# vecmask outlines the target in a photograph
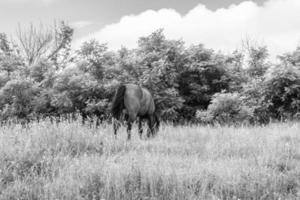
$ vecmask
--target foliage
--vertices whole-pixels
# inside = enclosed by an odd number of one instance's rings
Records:
[[[197,113],[197,117],[201,122],[208,123],[230,124],[231,123],[237,124],[238,123],[249,123],[252,118],[253,114],[253,112],[251,108],[243,104],[243,98],[237,93],[217,93],[213,95],[213,97],[211,103],[206,111],[198,111]]]
[[[274,65],[268,61],[268,48],[249,41],[244,42],[245,51],[237,50],[227,55],[206,48],[201,44],[186,47],[182,40],[168,40],[161,29],[139,39],[137,48],[132,49],[122,48],[117,51],[110,51],[106,44],[101,44],[96,40],[91,40],[83,43],[80,48],[75,51],[71,50],[73,30],[66,23],[62,22],[57,25],[51,26],[37,26],[31,25],[27,28],[17,28],[17,41],[9,41],[5,33],[0,34],[0,119],[43,117],[79,113],[86,119],[95,117],[104,120],[110,117],[110,103],[117,87],[122,83],[134,83],[148,88],[154,96],[157,109],[162,120],[178,123],[183,122],[216,121],[220,123],[238,123],[251,120],[256,123],[266,123],[273,119],[295,119],[299,117],[300,107],[300,55],[300,47],[293,52],[279,56],[280,64]]]
[[[26,118],[32,113],[34,105],[33,106],[33,101],[34,97],[38,91],[38,88],[31,79],[24,79],[20,77],[14,80],[11,80],[6,83],[4,87],[2,87],[0,91],[0,95],[1,115],[4,119],[8,118],[11,116],[15,116],[21,118]]]
[[[184,113],[184,118],[191,120],[195,115],[195,111],[198,109],[207,109],[208,106],[213,95],[218,92],[221,92],[221,90],[225,90],[229,88],[228,74],[224,67],[223,63],[212,50],[206,49],[201,45],[189,47],[185,52],[186,56],[184,69],[180,73],[179,81],[180,89],[179,87],[180,96],[182,96],[184,100],[184,106],[182,110]]]
[[[274,118],[281,119],[291,119],[296,116],[300,114],[300,66],[286,65],[284,66],[277,66],[270,68],[266,74],[265,87],[265,100],[268,106],[269,112]]]
[[[95,40],[90,40],[92,41],[84,42],[83,44],[79,50],[77,52],[80,57],[84,60],[87,61],[87,65],[85,70],[91,73],[96,79],[100,81],[104,78],[105,74],[104,74],[107,67],[114,64],[113,58],[111,54],[107,51],[107,46],[104,44],[100,44]]]
[[[171,121],[178,120],[179,115],[178,111],[183,105],[183,98],[179,94],[178,87],[179,89],[178,78],[183,66],[183,62],[184,58],[183,53],[183,42],[179,41],[169,40],[166,39],[162,32],[162,30],[158,30],[147,37],[140,38],[139,43],[138,51],[137,53],[140,58],[140,66],[143,70],[140,79],[139,83],[144,86],[148,88],[154,95],[158,109],[161,111],[161,115],[163,119],[167,119]]]
[[[261,79],[253,79],[243,84],[241,94],[243,97],[243,102],[246,106],[250,107],[253,111],[253,119],[255,123],[264,124],[269,123],[271,119],[271,117],[266,104],[265,99],[264,81]]]
[[[267,47],[263,46],[264,47],[251,47],[249,50],[249,57],[250,57],[248,61],[249,68],[247,70],[248,74],[253,77],[259,77],[263,76],[266,71],[268,67],[266,61],[267,56],[268,58],[268,54]]]
[[[23,59],[20,55],[18,49],[14,48],[12,43],[8,41],[6,34],[0,33],[0,68],[1,72],[5,72],[9,76],[14,72],[17,70],[21,70],[20,69],[24,63],[23,64]]]

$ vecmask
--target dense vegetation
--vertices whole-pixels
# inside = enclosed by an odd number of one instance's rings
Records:
[[[51,28],[46,26],[23,28],[19,27],[15,41],[10,41],[4,33],[0,35],[0,118],[2,122],[9,119],[27,120],[52,116],[60,116],[78,113],[84,117],[96,117],[100,119],[109,119],[109,106],[116,87],[121,83],[136,83],[147,87],[154,94],[162,119],[175,122],[232,123],[267,123],[271,119],[283,120],[299,118],[300,108],[300,48],[291,53],[279,56],[280,62],[276,64],[269,63],[267,47],[252,44],[247,40],[242,51],[235,51],[231,54],[225,55],[206,48],[200,44],[187,47],[182,40],[170,40],[165,37],[162,30],[158,30],[149,35],[139,39],[137,48],[133,49],[122,48],[117,51],[110,51],[106,45],[93,40],[83,43],[79,49],[75,50],[71,48],[73,29],[63,22]]]
[[[43,121],[39,123],[33,122],[26,130],[19,125],[15,126],[0,126],[0,200],[51,200],[55,199],[74,200],[99,200],[103,199],[126,200],[193,200],[197,199],[218,200],[262,200],[276,199],[295,200],[300,198],[300,148],[300,123],[271,124],[264,127],[258,126],[249,127],[203,126],[182,126],[176,127],[163,125],[158,136],[149,140],[139,139],[136,129],[131,142],[126,141],[126,129],[122,128],[117,140],[113,136],[111,126],[104,123],[98,128],[82,125],[80,121],[74,122],[62,122],[56,126],[47,121]]]

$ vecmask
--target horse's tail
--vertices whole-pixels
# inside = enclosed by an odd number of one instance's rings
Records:
[[[125,107],[124,102],[124,97],[126,89],[126,86],[124,85],[120,85],[122,86],[119,86],[115,94],[112,104],[111,112],[113,117],[117,119],[119,119],[122,112]]]

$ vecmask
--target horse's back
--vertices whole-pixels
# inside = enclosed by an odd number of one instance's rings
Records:
[[[141,107],[139,113],[141,115],[152,114],[154,111],[155,110],[154,101],[151,94],[148,89],[142,88],[143,94],[143,96],[141,100]]]
[[[129,97],[136,98],[140,98],[138,99],[142,98],[142,88],[140,86],[133,84],[127,84],[125,85],[126,87],[126,95]]]
[[[125,106],[127,109],[128,114],[134,113],[136,116],[137,114],[142,116],[148,114],[153,113],[155,108],[153,99],[151,93],[146,89],[134,84],[126,84],[126,90],[125,94],[124,101]]]
[[[128,114],[130,118],[134,118],[136,117],[137,113],[140,108],[140,100],[142,97],[142,92],[141,88],[137,85],[131,84],[126,84],[126,89],[124,97],[124,102],[126,110],[126,114]],[[131,119],[133,120],[135,119]]]

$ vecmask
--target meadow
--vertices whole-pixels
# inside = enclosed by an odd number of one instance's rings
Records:
[[[67,200],[92,199],[152,200],[161,199],[183,200],[188,199],[252,199],[300,199],[300,123],[275,123],[262,127],[239,127],[219,126],[215,127],[191,125],[174,127],[170,125],[163,125],[155,139],[139,139],[137,132],[137,127],[134,125],[132,141],[126,141],[126,131],[124,127],[119,131],[118,139],[113,138],[112,125],[104,124],[99,127],[84,125],[76,121],[70,122],[65,122],[55,125],[47,121],[31,123],[27,129],[17,125],[0,127],[0,200],[12,200],[63,199]]]

